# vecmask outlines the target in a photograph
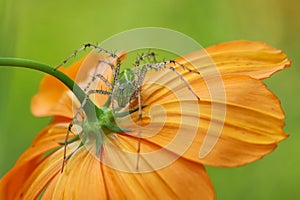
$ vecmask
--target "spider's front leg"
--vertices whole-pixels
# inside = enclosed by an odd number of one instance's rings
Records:
[[[55,70],[59,70],[58,69],[65,64],[71,59],[74,57],[80,52],[88,48],[92,48],[93,49],[98,53],[104,53],[110,56],[111,58],[116,59],[117,59],[117,65],[121,63],[121,60],[117,54],[111,52],[104,49],[97,45],[89,43],[87,43],[81,46],[81,47],[77,49],[61,63],[53,69]]]

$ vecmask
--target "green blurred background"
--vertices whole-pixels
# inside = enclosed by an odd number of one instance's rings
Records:
[[[143,1],[139,0],[125,1],[117,0],[113,1],[89,0],[80,1],[62,0],[43,1],[37,0],[0,0],[0,56],[11,56],[22,57],[36,60],[53,65],[57,65],[73,51],[81,45],[88,42],[100,42],[112,35],[133,28],[149,26],[165,27],[179,31],[193,38],[205,47],[219,42],[240,39],[263,41],[284,51],[293,61],[292,68],[287,69],[275,75],[270,79],[265,81],[271,90],[281,99],[286,115],[286,124],[285,131],[291,135],[286,141],[281,142],[275,152],[259,161],[243,167],[227,169],[207,167],[217,193],[217,199],[300,199],[300,132],[299,119],[300,107],[299,103],[300,91],[300,57],[299,45],[300,41],[300,0],[252,0],[244,1],[238,0],[218,1],[184,0],[186,1],[164,0]],[[43,74],[33,71],[24,69],[0,68],[0,178],[4,175],[13,165],[22,152],[28,147],[36,134],[49,122],[49,118],[34,118],[30,112],[30,99],[36,93]]]

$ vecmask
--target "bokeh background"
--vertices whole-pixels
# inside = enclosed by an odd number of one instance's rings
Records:
[[[205,47],[219,42],[240,39],[263,41],[284,51],[293,61],[292,67],[277,74],[265,81],[269,88],[281,99],[286,115],[286,124],[285,131],[291,135],[288,139],[280,143],[275,152],[256,162],[246,166],[228,169],[207,167],[207,169],[217,192],[217,199],[223,200],[232,199],[300,199],[300,100],[300,31],[300,0],[233,0],[217,1],[187,0],[183,1],[175,0],[158,0],[148,1],[136,0],[128,1],[116,0],[112,1],[92,0],[50,0],[46,1],[34,0],[0,0],[0,56],[14,56],[37,60],[52,65],[56,66],[74,50],[83,44],[89,42],[95,43],[100,42],[112,35],[129,29],[148,26],[163,27],[179,31],[193,38]],[[35,135],[49,122],[50,118],[34,118],[30,112],[30,99],[36,93],[43,74],[31,70],[6,68],[0,68],[0,178],[12,167],[19,156],[30,144]]]

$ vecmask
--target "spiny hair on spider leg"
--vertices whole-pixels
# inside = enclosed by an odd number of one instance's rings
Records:
[[[149,59],[152,58],[155,64],[157,62],[155,56],[156,56],[155,52],[149,52],[145,54],[141,54],[140,57],[139,55],[135,62],[135,65],[138,66],[139,66],[142,61],[145,61],[146,57],[150,63],[151,60]]]

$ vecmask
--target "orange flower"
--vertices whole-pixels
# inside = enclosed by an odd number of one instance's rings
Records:
[[[274,150],[278,142],[288,137],[282,130],[284,123],[284,115],[277,97],[268,90],[261,80],[290,65],[290,62],[282,52],[260,42],[235,41],[217,45],[175,60],[193,69],[197,68],[202,74],[191,73],[177,66],[176,69],[188,83],[193,91],[200,97],[200,102],[195,98],[176,74],[167,70],[163,72],[151,71],[147,75],[142,88],[143,112],[143,121],[139,166],[136,170],[136,157],[138,138],[135,136],[139,129],[135,126],[140,122],[136,113],[121,118],[117,122],[119,126],[133,131],[126,133],[109,133],[102,141],[100,162],[96,155],[95,144],[80,146],[81,140],[69,144],[67,150],[68,154],[75,152],[68,160],[62,173],[61,170],[64,148],[60,143],[64,142],[69,125],[79,104],[73,101],[72,93],[62,84],[52,77],[48,76],[42,81],[39,93],[32,99],[32,112],[37,116],[54,116],[53,120],[35,139],[32,144],[23,154],[12,169],[0,180],[0,199],[34,199],[40,197],[46,199],[215,199],[215,192],[203,165],[226,167],[240,166],[257,160]],[[98,60],[104,56],[96,53],[90,55],[64,71],[81,86],[86,85],[93,69],[98,65]],[[93,99],[99,107],[107,100],[106,96],[93,95]],[[217,76],[211,62],[210,57],[216,65],[221,76]],[[111,78],[110,69],[100,73],[106,77]],[[222,109],[227,112],[223,116],[217,112]],[[215,87],[221,81],[222,88]],[[107,90],[102,82],[100,87]]]

